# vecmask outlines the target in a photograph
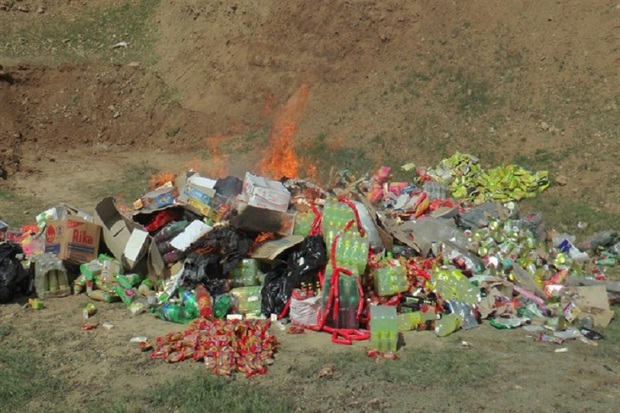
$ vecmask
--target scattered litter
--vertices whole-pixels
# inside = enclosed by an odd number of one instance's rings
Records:
[[[17,229],[0,221],[0,303],[35,293],[28,306],[41,309],[45,300],[83,294],[105,306],[121,306],[138,324],[141,317],[149,316],[189,326],[188,331],[161,336],[152,343],[142,336],[130,339],[153,357],[175,362],[190,358],[203,361],[213,373],[226,376],[240,370],[250,376],[265,373],[279,344],[268,328],[300,336],[310,330],[327,332],[335,344],[352,345],[354,341],[368,341],[368,356],[396,359],[404,332],[433,331],[439,338],[486,323],[501,330],[522,328],[539,342],[557,344],[576,339],[593,347],[615,315],[609,304],[620,300],[620,284],[607,279],[607,271],[617,268],[620,257],[620,236],[616,227],[584,238],[547,229],[542,213],[521,214],[518,201],[543,193],[551,183],[569,184],[563,176],[551,181],[547,171],[530,172],[514,164],[484,169],[474,155],[457,153],[431,168],[408,163],[399,169],[410,178],[396,182],[388,165],[359,178],[347,170],[333,172],[329,189],[296,177],[265,177],[247,173],[243,179],[231,176],[214,180],[191,170],[179,175],[168,173],[155,175],[147,192],[128,207],[108,196],[96,205],[94,216],[63,204],[34,216],[32,224]],[[98,311],[93,301],[83,308],[83,317],[90,320]],[[99,323],[86,323],[81,329],[96,329]],[[472,349],[470,342],[461,341],[460,348]],[[587,222],[575,223],[580,230],[588,228]],[[111,48],[127,47],[129,42],[119,42]],[[101,325],[110,330],[114,325],[107,320]]]
[[[568,352],[568,348],[564,347],[560,348],[558,348],[553,351],[556,353],[563,353]]]

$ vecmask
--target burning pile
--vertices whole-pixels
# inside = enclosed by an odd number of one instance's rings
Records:
[[[613,316],[608,300],[618,300],[618,291],[605,282],[605,269],[617,265],[620,248],[617,230],[599,233],[579,244],[573,235],[546,232],[541,214],[520,215],[517,201],[543,192],[549,185],[547,171],[532,173],[512,164],[484,171],[475,157],[458,153],[433,168],[418,168],[410,163],[402,168],[411,174],[409,181],[393,181],[391,167],[383,166],[372,175],[358,179],[343,171],[328,189],[298,177],[302,161],[295,155],[292,144],[309,89],[303,85],[277,120],[270,136],[270,154],[261,164],[262,176],[247,172],[242,179],[227,175],[224,157],[219,156],[209,172],[195,167],[180,176],[165,173],[152,178],[150,191],[134,202],[132,210],[123,209],[110,197],[97,204],[94,217],[63,205],[40,214],[34,227],[22,232],[6,229],[2,233],[20,242],[28,258],[43,251],[80,265],[80,274],[73,286],[74,293],[86,292],[93,299],[124,302],[134,314],[149,310],[163,320],[191,325],[188,331],[158,338],[151,356],[172,362],[187,359],[202,360],[216,375],[242,371],[249,375],[263,373],[278,345],[268,331],[269,321],[289,320],[299,327],[293,331],[301,334],[306,328],[331,333],[333,343],[345,344],[370,339],[372,355],[383,353],[393,358],[400,331],[432,329],[439,337],[477,326],[485,319],[499,329],[523,326],[545,342],[601,338],[593,329],[607,326]],[[63,274],[46,270],[42,261],[35,258],[37,294],[42,298],[57,297]],[[217,155],[221,136],[209,139],[212,154]],[[100,236],[110,254],[97,254]]]

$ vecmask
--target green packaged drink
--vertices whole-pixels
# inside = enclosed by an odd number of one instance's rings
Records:
[[[118,274],[115,278],[119,285],[121,285],[123,288],[128,289],[132,288],[138,285],[142,281],[142,277],[140,275],[136,274]]]
[[[246,315],[250,314],[253,315],[259,315],[261,312],[261,291],[262,287],[258,286],[251,286],[249,287],[240,287],[231,289],[230,294],[234,297],[235,306],[239,313]]]
[[[220,319],[224,319],[231,309],[233,303],[232,298],[230,294],[226,294],[219,296],[213,307],[213,312],[215,317]]]
[[[155,314],[162,320],[174,322],[184,324],[188,324],[195,318],[190,315],[183,306],[168,303],[163,305],[155,310]]]
[[[117,286],[112,287],[112,291],[121,299],[121,301],[127,305],[130,305],[134,300],[137,294],[136,293],[133,289],[126,289],[119,285],[115,285]]]
[[[412,311],[414,312],[402,313],[398,314],[397,316],[398,330],[402,332],[403,331],[407,331],[416,330],[421,323],[423,322],[422,315],[419,311]]]
[[[459,316],[453,312],[449,314],[444,314],[436,323],[435,331],[438,337],[443,337],[448,335],[459,329],[461,325],[461,320]]]
[[[231,271],[230,276],[231,281],[234,285],[243,286],[254,286],[258,284],[258,265],[255,259],[246,258],[240,260],[238,266]]]
[[[398,340],[398,323],[397,319],[396,308],[392,306],[376,305],[377,306],[371,306],[370,333],[371,331],[371,347],[381,352],[393,352],[397,350]]]
[[[388,296],[407,291],[409,288],[406,269],[402,266],[398,265],[388,258],[387,260],[383,260],[382,264],[383,266],[374,271],[374,280],[375,290],[379,296]]]
[[[191,291],[179,291],[179,295],[188,315],[192,317],[197,318],[200,314],[200,310],[198,304],[196,295]]]
[[[84,276],[86,280],[94,281],[95,277],[101,273],[103,266],[99,260],[94,260],[87,263],[80,264],[80,273]]]

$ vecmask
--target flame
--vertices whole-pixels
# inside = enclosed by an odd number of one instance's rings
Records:
[[[280,179],[284,177],[291,178],[295,178],[299,177],[299,170],[302,163],[294,151],[294,142],[299,122],[302,116],[309,93],[309,88],[307,84],[302,84],[297,92],[291,96],[281,112],[277,117],[269,136],[269,147],[267,151],[267,156],[260,162],[260,174],[276,179]]]
[[[171,172],[161,172],[150,178],[149,183],[149,190],[154,190],[164,185],[168,182],[174,183],[176,179],[176,175]]]
[[[228,174],[228,168],[227,166],[228,156],[222,154],[220,147],[220,143],[229,137],[222,135],[214,135],[206,138],[205,140],[208,152],[211,157],[210,161],[207,161],[196,158],[189,161],[186,166],[186,170],[198,172],[202,175],[214,178],[225,178]]]
[[[228,168],[227,166],[228,156],[222,154],[220,147],[221,142],[227,139],[227,137],[223,135],[214,135],[206,138],[207,147],[212,158],[211,163],[207,166],[205,171],[208,176],[216,178],[225,178],[228,174]]]
[[[276,238],[275,234],[267,232],[261,232],[255,239],[252,244],[250,248],[250,251],[255,251],[258,246],[263,243],[267,241],[272,240]]]

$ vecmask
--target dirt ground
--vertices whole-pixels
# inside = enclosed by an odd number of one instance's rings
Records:
[[[20,226],[48,207],[64,202],[89,211],[104,195],[119,195],[132,171],[181,173],[192,165],[207,169],[224,160],[226,172],[240,176],[247,170],[256,171],[268,145],[268,137],[289,101],[303,86],[309,88],[307,100],[292,117],[297,154],[320,168],[323,179],[331,165],[364,173],[383,163],[396,167],[406,162],[432,166],[456,151],[475,153],[486,167],[513,161],[531,169],[548,169],[555,183],[541,198],[549,200],[545,211],[566,214],[565,230],[576,230],[577,219],[617,229],[620,221],[620,7],[618,0],[517,1],[399,1],[225,2],[143,0],[138,2],[58,0],[0,0],[0,171],[0,218]],[[522,330],[498,331],[487,325],[442,339],[429,332],[406,333],[400,361],[366,361],[363,342],[349,348],[331,344],[327,334],[288,335],[273,329],[284,344],[268,374],[247,384],[290,394],[299,411],[616,411],[620,397],[617,341],[601,341],[597,347],[571,341],[567,353],[554,353],[555,347],[536,342]],[[12,325],[11,346],[32,348],[68,386],[61,403],[70,411],[97,411],[83,394],[86,383],[91,400],[106,400],[111,396],[143,392],[204,368],[189,362],[173,365],[148,360],[128,339],[139,334],[153,337],[183,328],[145,314],[132,318],[122,304],[101,304],[97,319],[114,323],[112,330],[80,331],[85,295],[48,301],[45,311],[22,310],[22,302],[0,306],[0,324]],[[316,374],[327,364],[337,365],[333,378],[318,379]],[[47,406],[44,400],[33,400],[28,411]]]

